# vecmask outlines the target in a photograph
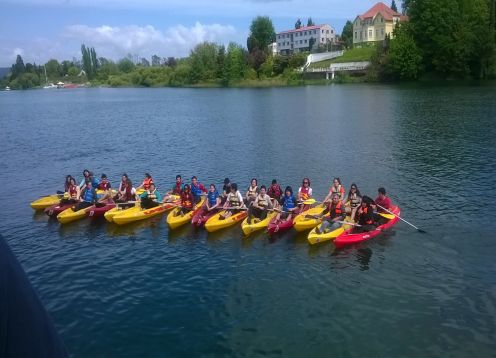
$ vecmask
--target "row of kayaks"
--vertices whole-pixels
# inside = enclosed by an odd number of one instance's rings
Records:
[[[196,227],[203,227],[209,232],[213,232],[231,227],[241,222],[241,228],[246,237],[257,231],[266,229],[270,236],[281,234],[293,228],[299,232],[309,231],[308,241],[311,245],[332,240],[337,247],[360,243],[376,236],[383,231],[397,223],[400,212],[399,207],[393,207],[390,219],[384,224],[369,232],[355,233],[350,217],[346,217],[345,222],[337,229],[321,232],[317,230],[322,222],[322,215],[325,209],[323,204],[313,206],[309,205],[303,205],[293,213],[290,219],[278,220],[276,211],[269,211],[263,220],[252,216],[249,223],[246,210],[236,211],[229,216],[225,210],[220,210],[209,212],[204,209],[205,197],[200,200],[193,210],[184,213],[180,206],[180,197],[172,196],[170,201],[149,209],[142,209],[138,202],[123,206],[110,201],[75,211],[73,204],[59,204],[61,197],[57,195],[51,195],[37,200],[30,204],[33,209],[44,209],[45,213],[52,217],[56,217],[61,224],[69,223],[86,217],[95,218],[104,216],[107,221],[119,225],[123,225],[147,219],[169,211],[166,221],[171,230],[190,223]]]

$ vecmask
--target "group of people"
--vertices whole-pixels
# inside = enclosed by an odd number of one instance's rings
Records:
[[[123,174],[117,191],[111,191],[112,187],[106,175],[102,174],[100,180],[96,179],[91,171],[86,169],[82,172],[84,177],[78,187],[74,178],[68,174],[65,183],[65,191],[69,196],[62,201],[77,204],[78,210],[105,200],[111,200],[117,203],[133,205],[138,200],[142,208],[147,209],[152,208],[164,203],[179,201],[180,214],[184,214],[195,209],[202,197],[206,197],[202,210],[206,214],[214,210],[225,209],[223,217],[227,218],[237,211],[248,210],[248,223],[254,218],[261,220],[265,219],[269,211],[278,211],[276,220],[289,220],[300,211],[307,200],[312,199],[313,192],[309,178],[304,178],[301,185],[295,195],[291,186],[287,186],[283,191],[276,179],[272,180],[271,184],[268,188],[264,185],[259,186],[256,178],[252,179],[246,191],[244,196],[240,193],[237,183],[232,183],[229,178],[225,178],[221,194],[217,189],[215,184],[210,184],[208,191],[196,176],[191,177],[191,183],[184,183],[181,175],[177,175],[174,183],[164,196],[158,191],[151,175],[146,173],[141,184],[135,188],[127,174]],[[323,232],[336,228],[343,222],[348,214],[356,224],[355,231],[369,231],[388,220],[379,214],[389,211],[392,205],[390,198],[387,196],[385,188],[378,188],[378,197],[374,200],[367,196],[361,194],[356,184],[352,183],[347,195],[339,177],[335,177],[323,202],[325,209],[322,215],[323,222],[316,231]],[[96,190],[100,190],[104,193],[98,199]]]

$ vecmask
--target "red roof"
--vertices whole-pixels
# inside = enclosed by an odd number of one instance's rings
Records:
[[[299,29],[295,29],[283,31],[278,33],[279,34],[291,33],[301,31],[314,30],[319,29],[326,25],[313,25],[315,26],[310,26],[300,27]]]
[[[385,20],[393,20],[393,16],[398,17],[402,20],[406,20],[408,18],[407,17],[400,14],[401,13],[396,12],[382,2],[378,2],[371,8],[365,13],[361,15],[359,15],[359,18],[363,20],[369,18],[373,18],[379,13],[383,16]]]

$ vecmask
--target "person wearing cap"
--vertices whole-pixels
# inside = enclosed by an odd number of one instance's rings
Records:
[[[145,177],[143,180],[142,184],[135,189],[138,190],[142,188],[145,190],[145,191],[149,189],[151,184],[154,183],[154,182],[150,174],[149,173],[145,173]]]

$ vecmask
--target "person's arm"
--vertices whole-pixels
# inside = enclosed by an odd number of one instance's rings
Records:
[[[328,202],[332,194],[332,188],[331,188],[328,193],[323,202]]]
[[[157,189],[155,193],[156,197],[156,201],[160,203],[161,201],[162,203],[163,198],[159,191]]]
[[[272,201],[270,197],[269,196],[269,200],[267,202],[267,208],[265,209],[272,210],[273,208]]]
[[[139,196],[140,199],[144,199],[148,196],[148,192],[146,191],[145,191],[140,195]]]
[[[239,193],[239,190],[237,193],[238,199],[240,203],[239,208],[244,208],[245,206],[241,193]]]

